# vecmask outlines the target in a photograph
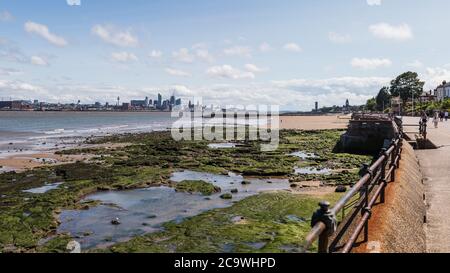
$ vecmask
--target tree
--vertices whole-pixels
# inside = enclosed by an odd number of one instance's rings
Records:
[[[423,93],[423,89],[425,82],[420,81],[417,73],[408,71],[402,74],[395,79],[391,83],[390,92],[392,96],[400,96],[404,103],[413,96],[416,98]]]
[[[377,110],[382,111],[388,107],[390,103],[391,97],[390,90],[389,92],[389,87],[383,87],[379,92],[376,98],[376,100]]]
[[[366,104],[366,110],[372,111],[376,111],[377,106],[376,101],[376,99],[374,98],[370,99],[369,99]]]

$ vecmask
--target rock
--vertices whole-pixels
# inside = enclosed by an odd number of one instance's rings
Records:
[[[239,192],[238,189],[232,189],[231,192],[233,194],[237,194]]]
[[[291,184],[290,187],[292,188],[296,188],[299,186],[296,184]]]
[[[121,223],[119,218],[116,218],[112,220],[111,223],[113,225],[120,225]]]
[[[233,198],[232,194],[228,193],[221,195],[220,198],[225,199],[227,199],[228,200]]]
[[[347,187],[345,186],[340,185],[340,186],[337,187],[335,191],[337,193],[345,193],[347,191]]]
[[[248,185],[252,183],[249,181],[242,181],[243,182],[240,184],[244,185]]]
[[[146,218],[150,219],[154,219],[158,217],[155,215],[150,215]]]

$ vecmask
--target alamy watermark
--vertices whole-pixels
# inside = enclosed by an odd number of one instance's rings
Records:
[[[273,151],[279,148],[279,106],[255,105],[242,105],[211,108],[206,108],[199,105],[191,105],[186,109],[176,109],[172,111],[172,118],[178,118],[172,125],[171,133],[174,140],[179,141],[185,140],[190,141],[200,141],[204,140],[214,142],[224,141],[228,142],[259,141],[260,143],[261,151]]]

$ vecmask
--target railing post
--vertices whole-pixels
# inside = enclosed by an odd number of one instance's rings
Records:
[[[380,201],[381,203],[385,203],[385,194],[386,176],[386,166],[388,162],[389,158],[388,154],[387,153],[387,149],[385,148],[383,148],[380,154],[380,157],[383,156],[385,157],[381,167],[381,176],[379,185],[383,187],[381,191],[380,197]]]
[[[395,147],[391,155],[390,166],[391,168],[394,167],[391,176],[391,181],[389,182],[394,182],[395,180],[396,169],[397,167],[396,159],[398,152],[398,145],[395,144],[395,140],[393,140],[392,143],[392,145],[395,145]]]
[[[362,191],[360,194],[363,199],[364,205],[364,207],[368,207],[369,201],[369,187],[372,182],[373,177],[373,173],[370,170],[370,166],[367,164],[363,164],[363,167],[360,172],[361,177],[365,176],[366,174],[370,174],[370,178],[366,183],[361,189]],[[368,241],[369,235],[369,230],[368,232],[369,227],[368,222],[367,222],[364,227],[364,241]],[[361,210],[361,215],[363,215],[365,210]]]
[[[319,208],[313,215],[311,225],[313,228],[317,223],[322,222],[326,227],[325,231],[321,233],[319,237],[318,248],[318,253],[329,253],[329,237],[335,233],[337,229],[337,221],[335,216],[330,209],[330,202],[324,201],[319,203]]]

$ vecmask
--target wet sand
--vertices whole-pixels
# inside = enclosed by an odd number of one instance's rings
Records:
[[[72,163],[81,160],[87,159],[87,156],[77,155],[69,155],[71,156],[63,155],[57,155],[52,152],[46,153],[26,154],[14,155],[3,158],[0,158],[0,173],[3,171],[15,171],[19,172],[38,167],[53,165]]]

